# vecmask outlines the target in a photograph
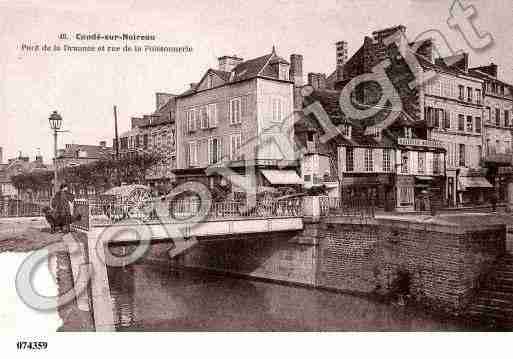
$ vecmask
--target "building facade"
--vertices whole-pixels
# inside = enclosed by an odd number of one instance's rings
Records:
[[[483,162],[487,169],[486,177],[494,186],[496,190],[500,201],[504,201],[513,202],[513,188],[509,188],[512,184],[511,174],[513,137],[512,133],[513,129],[513,86],[505,82],[498,79],[498,65],[491,63],[490,65],[478,67],[470,69],[470,73],[474,76],[483,80],[482,92],[484,96],[484,126],[483,137],[484,158]]]
[[[235,56],[220,56],[218,69],[209,69],[198,83],[191,84],[191,88],[177,97],[177,136],[178,149],[177,154],[178,168],[175,172],[180,183],[191,180],[202,181],[212,189],[223,189],[228,197],[242,196],[250,188],[260,189],[267,187],[299,186],[301,181],[296,172],[298,166],[293,149],[294,131],[294,96],[302,82],[302,56],[291,54],[290,63],[277,55],[274,49],[270,54],[246,61]]]
[[[176,129],[175,125],[176,109],[176,95],[164,93],[156,93],[156,109],[154,113],[140,117],[131,117],[131,129],[122,133],[119,137],[119,146],[118,150],[121,157],[126,156],[132,156],[137,154],[152,153],[159,155],[160,161],[155,165],[148,169],[145,177],[148,185],[155,187],[164,192],[166,192],[172,185],[174,181],[174,177],[173,170],[177,167],[176,146]],[[115,144],[115,138],[113,142]]]
[[[406,39],[406,29],[403,25],[373,32],[372,37],[366,37],[363,44],[349,60],[345,61],[342,69],[337,60],[337,70],[328,77],[328,86],[340,90],[354,79],[363,74],[377,73],[375,66],[386,63],[386,70],[376,78],[392,84],[401,101],[401,109],[413,123],[417,140],[431,142],[430,148],[437,148],[441,145],[445,149],[443,181],[435,183],[428,187],[431,193],[439,191],[442,204],[451,206],[483,202],[488,199],[492,186],[486,178],[482,160],[485,150],[483,136],[485,131],[484,110],[484,80],[473,75],[469,68],[469,59],[467,53],[449,58],[436,58],[436,45],[432,39],[409,44]],[[361,102],[372,107],[378,102],[382,94],[380,87],[368,82],[355,89],[355,97]],[[411,87],[412,81],[416,81],[421,86]],[[411,68],[416,66],[415,73]],[[411,188],[403,191],[411,192]],[[423,186],[419,183],[416,188]]]

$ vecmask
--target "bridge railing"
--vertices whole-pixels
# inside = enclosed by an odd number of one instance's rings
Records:
[[[137,219],[145,222],[160,221],[182,221],[186,219],[203,215],[204,221],[231,220],[249,218],[271,218],[302,217],[302,203],[300,198],[288,199],[273,201],[258,201],[253,205],[243,202],[230,201],[214,202],[202,205],[201,201],[189,200],[178,200],[166,202],[167,210],[164,214],[156,211],[153,201],[159,201],[159,198],[137,204],[98,199],[81,199],[75,200],[74,213],[79,214],[81,218],[73,223],[73,227],[84,230],[89,230],[91,226],[113,224],[126,219]]]
[[[368,217],[373,218],[375,215],[375,207],[373,198],[361,197],[350,198],[330,197],[324,196],[319,199],[320,207],[320,212],[321,216],[345,216]]]
[[[267,201],[257,201],[253,206],[249,203],[232,201],[212,202],[205,213],[206,220],[234,219],[239,218],[252,218],[275,217],[297,217],[302,216],[302,206],[301,199],[288,199],[290,200]],[[170,202],[170,216],[174,218],[181,218],[195,216],[201,214],[200,201],[180,200]]]

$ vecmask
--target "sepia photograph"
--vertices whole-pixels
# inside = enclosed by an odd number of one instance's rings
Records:
[[[221,352],[198,345],[202,340],[224,341],[241,356],[250,351],[246,344],[261,340],[260,350],[269,350],[285,332],[287,345],[330,340],[340,346],[353,335],[364,344],[371,333],[386,341],[421,342],[427,333],[446,340],[448,334],[502,337],[513,329],[513,6],[512,0],[417,0],[239,1],[128,1],[0,0],[0,232],[0,334],[13,353],[37,352],[43,355],[76,342],[92,352],[111,342],[129,352],[138,345],[130,331],[153,343],[179,342],[177,335],[186,335],[188,355],[217,355]],[[327,346],[324,352],[309,352],[308,357],[333,355]]]

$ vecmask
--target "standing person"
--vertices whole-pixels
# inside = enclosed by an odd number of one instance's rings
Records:
[[[51,204],[57,222],[61,224],[64,229],[62,231],[66,233],[70,231],[70,227],[72,215],[72,211],[74,200],[74,196],[69,192],[67,184],[62,183],[59,190],[52,199]]]
[[[496,212],[497,208],[497,205],[498,197],[495,189],[494,189],[491,195],[490,201],[491,201],[492,208],[492,212]]]

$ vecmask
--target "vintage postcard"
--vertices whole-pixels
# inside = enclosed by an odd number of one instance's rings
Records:
[[[161,332],[141,336],[151,341],[165,333],[191,333],[190,355],[198,345],[197,332],[221,332],[228,342],[244,331],[250,344],[264,331],[270,341],[284,332],[295,332],[297,344],[308,340],[296,332],[316,333],[317,340],[340,333],[399,332],[510,332],[513,325],[513,1],[466,0],[192,1],[0,1],[0,124],[0,266],[1,270],[0,331],[10,338],[5,344],[17,354],[29,352],[49,353],[67,337],[87,342],[118,340],[129,353],[136,344],[126,332]]]

